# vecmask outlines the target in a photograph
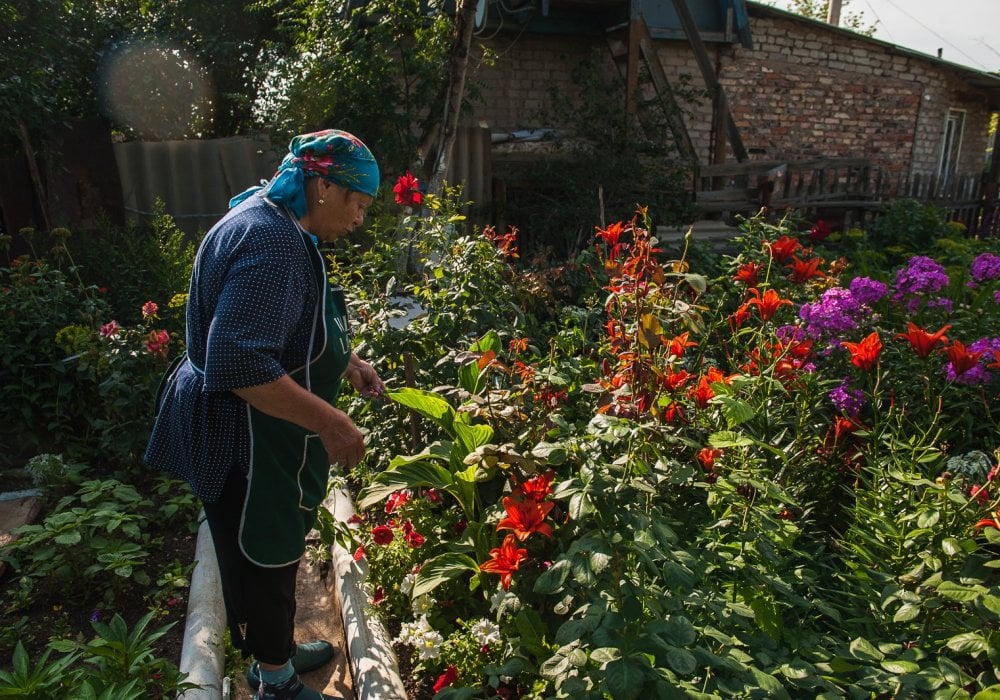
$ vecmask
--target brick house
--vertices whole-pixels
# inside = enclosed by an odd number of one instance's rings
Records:
[[[474,121],[487,125],[493,133],[542,128],[558,129],[566,125],[531,121],[555,88],[568,93],[575,89],[569,77],[575,65],[595,57],[602,73],[617,74],[613,38],[618,31],[621,43],[634,45],[637,20],[647,27],[657,61],[670,84],[690,75],[692,85],[703,87],[717,80],[723,100],[679,101],[688,148],[680,157],[702,167],[745,160],[767,169],[777,164],[825,159],[866,164],[865,176],[898,186],[921,179],[938,187],[970,175],[980,197],[982,184],[997,184],[1000,155],[986,161],[991,117],[1000,111],[1000,74],[985,73],[762,4],[740,0],[710,0],[686,3],[698,34],[693,42],[678,16],[675,0],[542,0],[540,9],[529,0],[489,0],[475,44],[486,45],[501,57],[491,68],[470,62],[470,79],[479,82],[486,100],[475,109]],[[642,93],[642,85],[633,77],[629,91]],[[619,71],[626,82],[634,68]]]

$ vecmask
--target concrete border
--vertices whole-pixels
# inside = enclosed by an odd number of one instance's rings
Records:
[[[407,700],[407,694],[398,669],[398,663],[387,631],[381,621],[367,615],[368,598],[363,585],[368,570],[364,562],[354,562],[352,554],[336,544],[332,547],[332,563],[328,588],[339,601],[356,700]],[[210,532],[202,512],[196,546],[196,565],[192,575],[179,671],[188,674],[188,681],[201,687],[181,693],[178,700],[224,700],[228,695],[229,679],[223,677],[225,666],[224,636],[226,621],[218,569]],[[348,494],[340,489],[334,489],[324,505],[338,521],[345,522],[354,515],[354,506]]]
[[[338,544],[332,546],[332,559],[330,588],[339,600],[353,680],[356,700],[407,700],[408,696],[399,673],[398,664],[387,629],[378,618],[367,615],[368,597],[363,586],[367,573],[367,565],[364,560],[355,563],[352,554]],[[340,489],[333,489],[326,505],[337,520],[345,522],[355,514],[354,506],[348,494]]]
[[[188,674],[187,681],[196,684],[201,687],[181,693],[178,697],[184,700],[223,700],[225,658],[224,635],[226,624],[226,617],[222,596],[222,588],[213,544],[208,524],[203,512],[199,516],[200,523],[197,536],[195,557],[196,565],[192,574],[179,670]]]

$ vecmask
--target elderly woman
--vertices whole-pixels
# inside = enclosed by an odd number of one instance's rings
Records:
[[[200,245],[193,269],[187,312],[187,353],[166,379],[158,401],[158,413],[144,460],[188,482],[202,501],[216,550],[231,638],[244,655],[256,658],[247,675],[259,699],[312,700],[327,697],[302,685],[297,673],[317,668],[333,658],[333,646],[325,642],[294,644],[295,577],[317,509],[325,495],[331,462],[350,470],[364,455],[363,437],[348,415],[334,406],[344,377],[364,395],[375,396],[385,389],[375,370],[351,351],[343,290],[330,286],[317,241],[334,241],[360,226],[379,186],[379,169],[369,149],[357,137],[337,129],[296,136],[275,176],[262,187],[252,188],[230,201],[231,210],[210,230]]]

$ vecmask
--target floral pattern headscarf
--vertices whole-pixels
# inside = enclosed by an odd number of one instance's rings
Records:
[[[285,206],[299,219],[307,213],[304,189],[306,178],[318,176],[348,189],[375,197],[379,185],[380,175],[376,160],[365,144],[355,136],[342,130],[330,129],[294,137],[290,143],[289,150],[271,180],[249,189],[231,199],[229,205],[231,209],[258,191],[277,204]]]

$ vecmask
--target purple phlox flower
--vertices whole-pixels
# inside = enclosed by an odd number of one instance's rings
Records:
[[[858,327],[857,318],[862,306],[848,289],[834,287],[824,292],[819,300],[803,305],[800,310],[800,318],[804,321],[806,333],[815,338],[827,334],[836,336],[853,330]]]
[[[914,256],[908,262],[907,266],[899,270],[895,277],[895,292],[892,299],[898,302],[907,297],[935,294],[949,284],[950,280],[943,266],[927,256]]]
[[[102,614],[100,610],[94,610],[91,614],[89,618],[90,622],[97,622],[101,620]]]
[[[946,297],[938,297],[938,298],[929,300],[927,304],[928,307],[935,307],[943,309],[949,316],[953,311],[953,301]]]
[[[866,277],[859,277],[851,280],[849,287],[850,291],[856,300],[861,304],[870,306],[881,300],[888,293],[888,284]]]
[[[797,325],[785,325],[776,329],[775,333],[778,339],[784,342],[799,342],[805,339],[806,334],[803,328]]]
[[[1000,337],[992,338],[986,337],[975,341],[966,348],[970,352],[984,352],[978,364],[957,377],[950,362],[945,362],[944,369],[948,380],[960,384],[976,386],[989,382],[992,376],[985,365],[994,360],[994,352],[1000,352]]]
[[[838,411],[847,416],[852,418],[858,415],[865,404],[865,398],[864,393],[860,390],[851,388],[848,379],[845,378],[841,384],[828,393],[828,397]]]
[[[1000,278],[1000,257],[988,252],[981,254],[975,258],[971,264],[970,269],[972,280],[976,283],[981,283]]]
[[[994,302],[1000,304],[1000,290],[997,290],[994,294]]]

